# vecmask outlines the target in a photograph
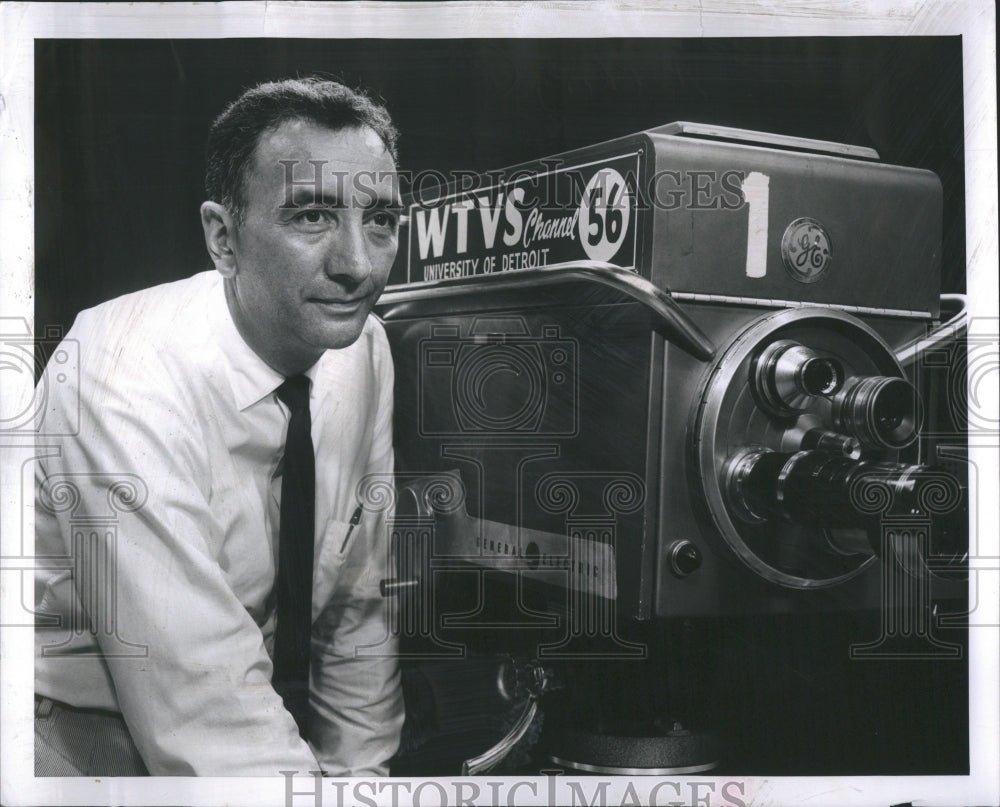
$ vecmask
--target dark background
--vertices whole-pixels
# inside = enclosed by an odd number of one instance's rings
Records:
[[[960,37],[855,38],[500,40],[40,40],[36,42],[36,331],[53,324],[68,328],[78,311],[119,294],[188,275],[208,267],[197,209],[203,199],[204,145],[209,123],[240,91],[261,81],[320,72],[369,89],[386,103],[402,132],[400,168],[484,171],[558,153],[677,120],[690,120],[875,147],[886,162],[935,170],[944,185],[943,290],[965,291],[962,72]]]

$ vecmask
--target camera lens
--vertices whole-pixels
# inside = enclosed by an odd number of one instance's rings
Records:
[[[762,520],[772,517],[786,518],[794,522],[825,527],[862,527],[875,523],[885,513],[949,512],[961,498],[958,484],[954,477],[938,468],[926,466],[857,461],[820,451],[807,450],[789,454],[751,448],[743,451],[731,460],[726,470],[730,503],[739,514]]]
[[[841,387],[845,376],[842,364],[834,358],[819,356],[812,350],[792,340],[780,340],[770,344],[757,356],[752,368],[752,380],[758,399],[765,409],[776,415],[784,416],[802,412],[811,406],[816,397],[834,395]]]
[[[860,441],[855,437],[850,437],[839,433],[817,428],[806,430],[802,438],[801,445],[802,450],[814,449],[842,456],[852,460],[858,460],[862,456]]]
[[[801,370],[802,388],[809,394],[815,396],[825,396],[834,393],[840,386],[843,380],[843,372],[838,363],[826,358],[815,358],[806,361]]]
[[[833,418],[837,427],[854,435],[864,443],[881,448],[903,448],[914,441],[919,419],[919,405],[915,390],[908,382],[900,378],[873,376],[850,380],[844,390],[834,399]]]
[[[897,386],[893,386],[876,398],[873,408],[873,415],[877,430],[881,433],[891,434],[897,431],[904,423],[909,406],[904,394],[906,390],[900,390]]]

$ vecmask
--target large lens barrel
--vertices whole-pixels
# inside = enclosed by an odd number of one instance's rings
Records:
[[[740,514],[757,520],[773,517],[830,528],[845,527],[869,527],[884,515],[901,513],[938,515],[953,511],[962,501],[961,487],[955,477],[938,467],[857,461],[820,451],[804,451],[788,454],[757,448],[744,450],[727,464],[727,489],[731,505]]]
[[[855,436],[867,445],[883,448],[899,449],[908,445],[916,439],[920,416],[918,395],[912,385],[902,378],[879,376],[870,376],[849,379],[843,390],[833,398],[832,415],[835,427]]]
[[[779,340],[770,344],[757,356],[752,369],[752,379],[757,396],[765,408],[778,415],[788,415],[805,411],[818,396],[828,397],[838,392],[843,384],[845,376],[843,365],[836,358],[820,356],[810,349],[792,340]]]

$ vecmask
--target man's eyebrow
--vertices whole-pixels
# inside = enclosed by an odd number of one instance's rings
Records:
[[[316,194],[316,189],[311,187],[297,187],[286,193],[280,208],[284,209],[291,208],[296,208],[308,205],[319,205],[327,207],[340,207],[344,204],[342,199],[338,193],[328,192],[325,188],[321,194]]]
[[[286,195],[279,209],[295,209],[311,205],[335,208],[346,207],[349,203],[344,201],[338,193],[332,193],[325,190],[318,196],[314,188],[308,187],[296,188]],[[358,205],[364,209],[377,209],[392,212],[401,212],[403,208],[402,202],[396,195],[388,196],[374,196],[372,190],[366,189],[362,195],[362,202]]]
[[[385,210],[390,212],[399,213],[403,211],[404,207],[400,199],[395,197],[382,197],[373,199],[370,204],[365,205],[365,209],[370,209]]]

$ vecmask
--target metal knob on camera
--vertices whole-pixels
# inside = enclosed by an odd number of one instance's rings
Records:
[[[689,576],[700,568],[703,560],[702,554],[696,544],[687,539],[680,539],[671,543],[668,551],[668,555],[671,571],[676,577],[681,578]]]

